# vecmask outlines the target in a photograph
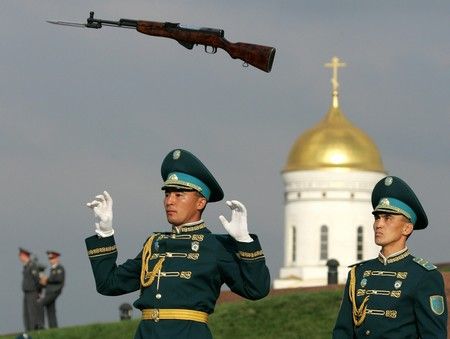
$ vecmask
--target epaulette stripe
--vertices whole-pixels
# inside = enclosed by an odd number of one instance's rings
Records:
[[[434,265],[428,261],[422,258],[416,257],[414,257],[413,260],[414,262],[428,270],[433,270],[437,268],[438,267]]]

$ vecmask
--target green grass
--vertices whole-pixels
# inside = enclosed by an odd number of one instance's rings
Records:
[[[33,339],[68,339],[109,338],[113,339],[126,338],[133,338],[133,335],[138,323],[137,319],[132,321],[96,324],[81,326],[77,326],[37,331],[29,332]],[[1,339],[15,339],[16,336],[0,336]]]
[[[217,308],[216,312],[211,318],[211,329],[216,339],[237,338],[255,339],[268,338],[275,338],[279,339],[286,338],[330,338],[339,307],[342,294],[342,291],[324,291],[322,292],[301,292],[271,297],[255,302],[244,301],[238,304],[224,304]]]
[[[260,339],[271,338],[281,339],[304,338],[313,339],[330,338],[339,307],[342,291],[331,290],[318,292],[298,291],[278,296],[271,296],[259,301],[241,301],[233,303],[225,303],[217,306],[215,312],[210,318],[209,324],[215,339],[243,338],[248,339],[256,338]],[[127,321],[71,327],[35,332],[30,333],[33,339],[94,339],[102,338],[115,339],[132,338],[138,324],[138,320]],[[16,336],[0,336],[0,339],[14,339]]]

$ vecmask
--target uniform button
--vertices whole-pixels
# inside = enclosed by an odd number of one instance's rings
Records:
[[[157,294],[156,295],[155,297],[158,299],[161,299],[162,295],[159,293]]]
[[[365,334],[368,336],[369,336],[371,332],[369,331],[371,330],[366,330]]]

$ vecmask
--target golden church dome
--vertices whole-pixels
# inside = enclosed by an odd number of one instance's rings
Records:
[[[331,63],[324,65],[328,67],[333,67],[333,77],[331,81],[333,85],[332,105],[327,114],[317,125],[307,131],[299,137],[292,147],[286,164],[283,170],[285,172],[291,171],[324,169],[337,168],[358,170],[380,172],[385,172],[378,148],[368,135],[351,123],[344,115],[339,108],[338,97],[337,67],[344,67],[345,63],[340,63],[338,58],[334,57]]]
[[[341,168],[380,172],[384,172],[384,168],[382,162],[380,154],[376,146],[369,136],[351,123],[338,108],[332,106],[324,119],[315,126],[300,136],[294,144],[291,149],[284,171],[310,170],[330,168]]]

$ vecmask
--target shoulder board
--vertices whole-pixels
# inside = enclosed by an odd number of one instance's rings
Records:
[[[429,271],[431,270],[435,270],[437,267],[428,261],[422,258],[416,257],[414,257],[413,260],[414,262],[423,267],[427,270]]]
[[[366,260],[355,263],[348,266],[348,268],[353,268],[351,267],[359,266],[371,260],[371,259],[367,260]]]

